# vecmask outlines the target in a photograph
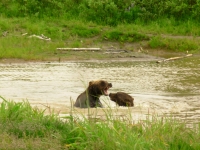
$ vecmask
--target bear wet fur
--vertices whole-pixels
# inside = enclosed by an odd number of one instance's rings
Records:
[[[76,107],[84,108],[91,107],[91,108],[96,107],[103,107],[103,106],[99,98],[100,98],[101,94],[102,95],[108,96],[109,94],[108,93],[108,89],[112,87],[112,84],[107,82],[108,81],[102,80],[98,80],[96,81],[91,81],[90,80],[89,85],[85,91],[78,96],[74,105]]]
[[[109,96],[112,101],[116,102],[119,106],[123,106],[132,107],[134,106],[134,98],[127,94],[127,93],[122,92],[118,92],[116,93],[110,93]]]

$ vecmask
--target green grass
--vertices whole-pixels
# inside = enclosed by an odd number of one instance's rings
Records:
[[[109,31],[104,34],[103,37],[104,39],[112,41],[125,42],[137,42],[145,40],[149,40],[149,37],[145,35],[135,32],[131,32],[131,31],[126,32],[118,30],[112,30],[114,31]]]
[[[180,37],[176,38],[172,38],[168,37],[163,38],[160,36],[156,36],[152,38],[151,39],[149,42],[149,47],[154,48],[152,49],[158,48],[171,51],[176,52],[186,52],[186,51],[190,52],[194,52],[198,50],[199,52],[200,48],[199,44],[199,38],[195,38],[195,37],[189,39],[179,38]]]
[[[117,49],[125,49],[124,45],[127,44],[131,45],[129,50],[133,51],[136,43],[146,42],[142,45],[147,49],[163,49],[167,51],[169,50],[175,52],[180,51],[182,52],[191,51],[195,53],[200,51],[200,41],[198,37],[200,36],[200,30],[198,24],[191,21],[175,24],[172,19],[167,19],[159,20],[146,24],[138,21],[134,24],[120,24],[114,27],[99,25],[95,23],[82,21],[77,19],[66,20],[61,18],[45,18],[43,19],[26,17],[22,18],[7,18],[3,16],[0,16],[0,33],[3,33],[0,37],[0,59],[7,58],[15,58],[27,60],[49,60],[53,58],[57,60],[61,57],[68,59],[100,59],[108,57],[104,54],[90,52],[89,55],[85,55],[75,52],[70,52],[66,54],[58,54],[55,48],[62,47],[104,47],[105,43],[110,43],[106,45],[109,49],[114,43],[118,45]],[[34,35],[44,35],[51,39],[51,41],[46,41],[35,38],[29,38],[29,36]],[[176,35],[183,36],[181,39],[172,37],[170,37]],[[168,37],[162,37],[163,34]],[[192,37],[184,37],[188,35]],[[27,35],[22,35],[27,32]]]
[[[156,150],[161,149],[167,149],[174,150],[178,149],[185,150],[195,150],[200,149],[200,124],[195,128],[187,128],[185,123],[181,122],[170,117],[162,117],[162,118],[155,116],[147,118],[146,121],[140,121],[136,124],[132,124],[128,118],[123,121],[113,118],[111,109],[107,113],[107,119],[103,120],[93,121],[84,116],[82,120],[72,115],[64,118],[61,120],[58,115],[53,114],[45,115],[45,110],[41,110],[31,107],[28,101],[18,102],[8,101],[1,97],[2,101],[0,108],[0,149],[66,149],[73,149],[110,150],[115,149],[119,150],[130,149],[152,149]]]

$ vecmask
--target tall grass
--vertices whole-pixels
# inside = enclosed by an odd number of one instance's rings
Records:
[[[57,115],[53,114],[45,115],[45,110],[40,110],[36,108],[32,108],[28,101],[18,102],[8,101],[1,97],[2,101],[0,108],[0,138],[0,149],[84,149],[99,150],[103,149],[107,150],[114,149],[166,149],[183,149],[187,150],[200,149],[200,123],[197,128],[187,128],[185,124],[171,118],[164,118],[160,119],[155,116],[151,119],[146,118],[146,121],[141,121],[136,124],[132,124],[127,120],[121,121],[121,120],[108,117],[107,120],[92,121],[86,117],[82,120],[72,115],[65,117],[61,120]],[[112,113],[107,115],[112,117]]]
[[[184,52],[188,51],[189,52],[195,52],[195,50],[200,50],[199,43],[199,38],[194,38],[196,37],[189,39],[184,39],[180,37],[176,38],[163,38],[159,36],[156,36],[152,38],[149,42],[149,46],[152,48],[156,48],[165,49],[175,52],[182,52],[180,51]]]

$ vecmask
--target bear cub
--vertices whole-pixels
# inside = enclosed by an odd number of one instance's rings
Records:
[[[122,92],[118,92],[116,93],[110,93],[109,96],[112,101],[116,102],[119,106],[123,106],[132,107],[134,106],[134,98],[127,94],[127,93]]]
[[[85,91],[78,96],[74,105],[76,107],[85,108],[89,107],[93,108],[94,107],[103,107],[102,103],[100,101],[100,99],[99,99],[101,95],[109,96],[107,95],[110,95],[108,93],[108,89],[112,87],[112,84],[107,82],[108,81],[102,80],[99,80],[95,81],[91,81],[90,80],[89,85]]]

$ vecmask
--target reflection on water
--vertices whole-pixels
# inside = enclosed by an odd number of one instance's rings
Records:
[[[110,92],[115,92],[120,91],[127,92],[135,98],[135,106],[132,111],[142,107],[151,110],[168,114],[173,113],[178,113],[180,117],[184,118],[186,115],[193,120],[200,120],[200,57],[192,57],[172,62],[162,63],[158,64],[154,62],[111,62],[107,61],[91,62],[77,62],[55,63],[26,63],[4,64],[0,64],[0,95],[7,99],[18,100],[27,99],[32,103],[46,103],[51,104],[59,109],[60,108],[70,107],[70,100],[76,100],[76,98],[80,93],[84,91],[89,81],[99,79],[105,79],[113,84],[113,88],[110,89]],[[116,105],[106,97],[100,97],[104,103],[105,107],[116,107]],[[120,108],[122,110],[128,108]]]

